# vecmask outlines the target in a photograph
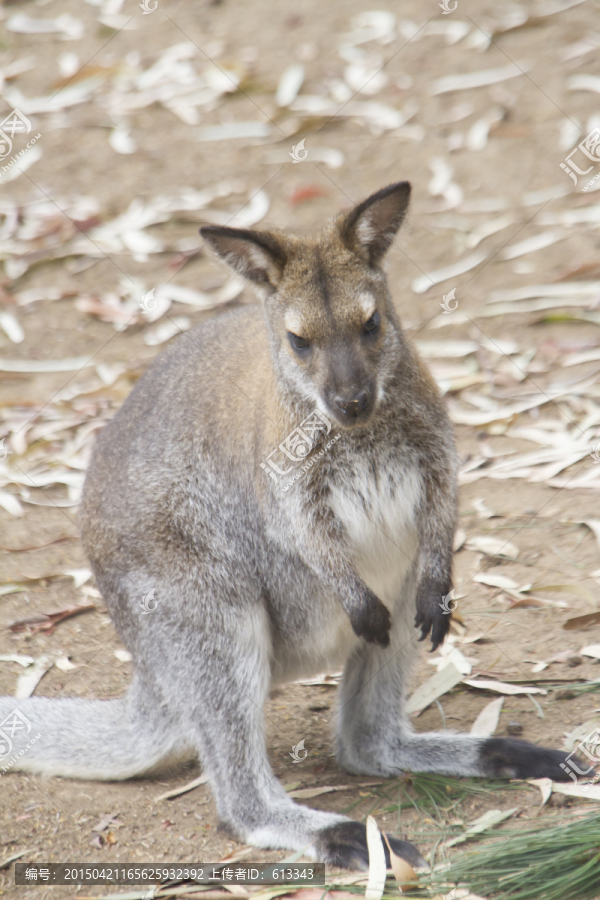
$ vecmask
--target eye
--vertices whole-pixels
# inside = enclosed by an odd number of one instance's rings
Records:
[[[380,323],[380,317],[377,311],[365,322],[364,327],[365,332],[371,334],[376,331],[379,327]]]
[[[308,350],[310,346],[309,342],[305,339],[301,337],[290,332],[288,332],[288,338],[292,346],[295,350],[300,352]]]

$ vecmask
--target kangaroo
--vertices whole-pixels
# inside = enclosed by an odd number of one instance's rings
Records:
[[[24,719],[40,736],[15,763],[21,771],[85,779],[117,780],[150,774],[182,760],[199,759],[214,792],[220,821],[239,839],[259,847],[303,850],[314,859],[339,867],[364,868],[368,862],[365,826],[344,816],[293,803],[275,777],[267,758],[263,708],[270,686],[335,667],[345,667],[335,719],[337,760],[350,773],[383,777],[408,771],[470,776],[567,779],[564,753],[517,740],[449,732],[415,733],[405,708],[405,693],[417,637],[439,647],[450,626],[442,599],[452,590],[452,550],[457,511],[457,458],[451,425],[435,383],[402,330],[380,265],[407,212],[410,184],[402,181],[384,188],[330,222],[316,237],[214,226],[200,228],[213,253],[250,282],[262,303],[226,311],[181,336],[152,363],[115,417],[99,435],[84,489],[80,527],[94,573],[118,633],[133,656],[134,676],[125,697],[111,700],[53,699],[0,699],[0,723],[20,716],[12,731],[15,754],[26,744]],[[391,836],[392,850],[416,866],[425,862],[412,844]]]

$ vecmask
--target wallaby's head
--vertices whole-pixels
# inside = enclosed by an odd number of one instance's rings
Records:
[[[402,351],[402,339],[380,263],[402,222],[409,202],[410,186],[407,181],[389,186],[371,196],[349,212],[340,215],[314,238],[302,238],[281,233],[209,226],[200,229],[202,235],[217,254],[235,270],[249,280],[263,299],[277,378],[283,390],[291,390],[317,406],[340,426],[349,428],[364,424],[374,412],[385,393],[386,382],[393,372]]]

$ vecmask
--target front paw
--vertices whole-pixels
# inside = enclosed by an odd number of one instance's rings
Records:
[[[390,641],[391,615],[387,608],[372,591],[365,587],[360,604],[351,611],[350,616],[351,625],[356,635],[383,648],[389,646]]]
[[[489,738],[482,743],[479,758],[482,774],[492,777],[503,777],[524,779],[535,778],[550,778],[554,781],[561,782],[576,779],[577,774],[589,776],[593,771],[593,767],[565,752],[537,746],[525,741],[506,738]],[[570,774],[574,772],[575,778]]]
[[[417,590],[415,627],[421,627],[421,634],[419,641],[425,640],[431,631],[432,652],[436,650],[443,641],[449,631],[451,614],[454,606],[451,596],[451,585],[428,578],[423,578]]]

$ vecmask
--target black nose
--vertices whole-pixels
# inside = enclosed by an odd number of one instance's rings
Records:
[[[366,410],[368,402],[368,391],[364,389],[349,399],[345,399],[340,396],[334,397],[334,403],[347,417],[356,419]]]

